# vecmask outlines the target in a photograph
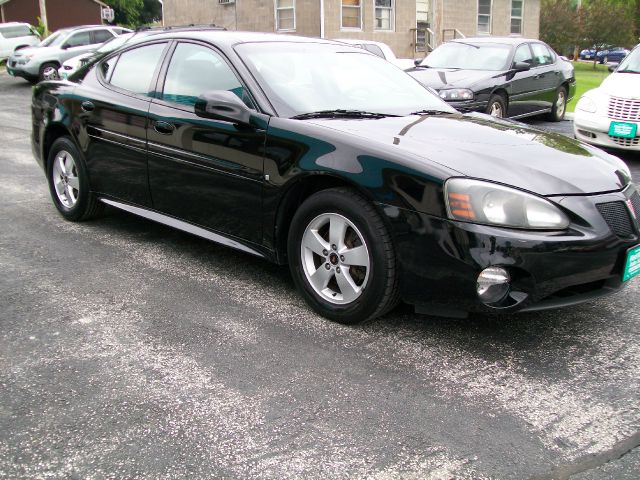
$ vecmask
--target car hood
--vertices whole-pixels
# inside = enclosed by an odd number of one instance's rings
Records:
[[[640,79],[638,74],[626,73],[613,73],[606,78],[600,86],[600,90],[606,94],[625,98],[640,99]]]
[[[473,113],[468,115],[452,114],[433,116],[413,116],[358,120],[324,119],[308,120],[316,125],[349,135],[355,135],[367,139],[368,144],[400,149],[407,155],[428,167],[429,163],[435,163],[466,176],[493,181],[546,196],[591,194],[621,190],[630,181],[623,172],[626,167],[618,158],[559,134],[547,133],[516,122],[494,119],[486,115]]]
[[[415,68],[407,72],[424,85],[438,90],[444,88],[469,88],[479,82],[495,77],[499,77],[504,72],[473,70],[447,69],[436,68]]]
[[[57,53],[61,50],[55,47],[27,47],[14,52],[12,57],[19,58],[30,54],[34,54],[34,56],[38,56]]]

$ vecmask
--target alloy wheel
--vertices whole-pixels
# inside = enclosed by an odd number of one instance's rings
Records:
[[[77,167],[73,156],[65,150],[60,150],[55,158],[52,172],[53,182],[58,199],[63,206],[69,209],[73,208],[76,204],[78,200],[80,192],[80,188]]]
[[[368,249],[363,236],[354,224],[343,216],[336,213],[326,213],[318,216],[312,220],[306,228],[302,237],[300,250],[301,262],[307,282],[322,299],[333,304],[344,305],[352,303],[361,296],[369,278],[371,261]]]
[[[490,111],[490,115],[494,117],[501,118],[503,117],[503,111],[502,107],[499,102],[494,102],[491,106]]]
[[[563,89],[558,92],[558,95],[556,103],[556,110],[557,116],[558,118],[562,118],[565,112],[566,104],[566,95]]]

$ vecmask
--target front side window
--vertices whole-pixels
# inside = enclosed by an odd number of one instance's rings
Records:
[[[374,0],[375,8],[375,22],[374,26],[375,30],[394,30],[394,20],[395,16],[394,14],[395,0]]]
[[[111,85],[131,92],[143,95],[151,95],[154,87],[150,84],[167,43],[161,43],[141,47],[127,51],[121,54],[115,65],[110,81]]]
[[[85,31],[83,32],[79,32],[72,35],[69,38],[64,44],[69,48],[89,45],[92,43],[91,39],[91,35],[90,31]]]
[[[295,22],[295,0],[275,0],[276,16],[276,31],[294,31],[296,27]]]
[[[362,21],[361,4],[362,0],[342,0],[341,15],[341,27],[347,29],[362,29]]]
[[[492,0],[478,0],[478,9],[477,28],[478,34],[491,34],[491,22],[492,4]]]
[[[531,46],[533,51],[533,55],[535,64],[539,66],[552,64],[554,60],[553,56],[549,50],[546,46],[540,43],[533,43]]]
[[[208,91],[215,90],[226,90],[235,94],[246,103],[249,102],[247,94],[235,74],[221,56],[209,48],[199,45],[187,43],[181,43],[177,47],[172,57],[167,73],[162,96],[163,100],[189,106],[195,105],[199,96]]]
[[[510,33],[518,35],[522,34],[522,22],[523,16],[524,0],[511,0],[511,26]]]
[[[526,63],[532,66],[533,64],[533,59],[530,48],[529,48],[528,44],[523,44],[518,47],[514,56],[513,63]]]

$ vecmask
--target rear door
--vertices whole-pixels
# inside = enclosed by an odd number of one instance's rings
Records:
[[[78,98],[87,130],[89,143],[87,161],[92,189],[100,193],[141,206],[151,206],[148,186],[147,169],[146,138],[147,114],[163,56],[170,43],[164,41],[133,48],[105,60],[96,66],[99,83],[95,88],[82,82],[74,93]]]
[[[176,44],[170,59],[165,65],[163,78],[158,86],[158,98],[153,100],[150,107],[147,133],[149,157],[149,182],[154,208],[161,212],[222,233],[256,243],[262,243],[262,217],[263,155],[266,131],[237,125],[233,123],[202,118],[195,115],[194,106],[199,95],[211,90],[230,90],[252,108],[254,104],[235,70],[222,53],[206,44],[184,41]]]

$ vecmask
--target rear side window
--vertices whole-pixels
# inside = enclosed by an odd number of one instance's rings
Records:
[[[195,104],[198,97],[205,92],[211,90],[226,90],[235,94],[251,107],[249,99],[235,74],[219,54],[204,46],[186,43],[181,43],[177,47],[173,55],[167,72],[162,99],[168,101],[190,106]]]
[[[531,45],[536,66],[537,65],[548,65],[554,63],[554,58],[552,54],[546,46],[540,43],[533,43]]]
[[[3,37],[8,39],[11,38],[15,38],[34,35],[30,29],[27,25],[16,25],[14,26],[6,26],[0,27],[0,33]]]
[[[96,30],[98,31],[94,31],[94,39],[93,43],[103,43],[113,38],[114,36],[107,30]]]
[[[141,47],[127,51],[121,54],[113,70],[110,80],[111,85],[138,94],[147,95],[151,95],[152,91],[151,82],[167,43],[161,43]],[[103,70],[105,66],[103,62],[102,66]]]
[[[84,32],[79,32],[72,35],[69,38],[64,44],[68,47],[74,47],[90,45],[92,43],[91,39],[91,35],[90,31],[82,31]]]

